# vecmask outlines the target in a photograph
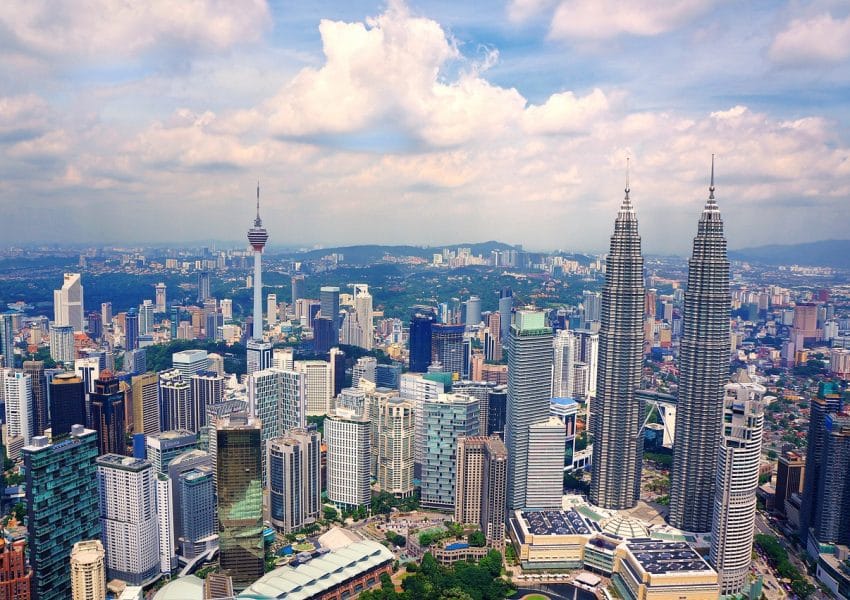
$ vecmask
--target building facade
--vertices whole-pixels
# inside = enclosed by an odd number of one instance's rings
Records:
[[[286,534],[312,523],[320,517],[321,507],[321,436],[315,428],[309,430],[300,428],[289,430],[285,436],[269,440],[267,461],[270,513],[271,524],[278,532]]]
[[[370,481],[371,461],[370,421],[366,417],[358,416],[352,411],[340,407],[325,419],[324,429],[327,448],[327,491],[329,500],[339,506],[353,508],[368,505],[371,499]]]

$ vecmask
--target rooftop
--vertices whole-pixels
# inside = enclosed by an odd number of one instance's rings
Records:
[[[534,535],[590,535],[593,531],[592,524],[573,509],[565,511],[555,511],[551,510],[543,511],[521,511],[529,532]]]
[[[96,459],[97,464],[129,471],[139,471],[151,467],[151,463],[147,460],[115,454],[107,454],[101,456]]]
[[[689,572],[709,572],[714,571],[703,558],[685,542],[668,542],[645,539],[627,543],[626,547],[643,569],[649,574],[663,574]]]

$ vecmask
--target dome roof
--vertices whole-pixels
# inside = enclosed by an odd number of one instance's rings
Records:
[[[649,530],[640,520],[624,515],[616,515],[612,517],[604,520],[600,524],[604,532],[618,536],[625,539],[644,538],[649,538]]]

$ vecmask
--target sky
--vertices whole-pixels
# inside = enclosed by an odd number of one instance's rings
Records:
[[[577,0],[410,0],[370,1],[152,0],[136,3],[119,0],[6,0],[0,4],[0,246],[28,243],[182,243],[207,240],[243,241],[254,216],[257,180],[261,187],[261,214],[273,245],[310,247],[374,243],[433,245],[494,239],[536,250],[605,251],[625,185],[626,159],[645,252],[687,254],[707,193],[711,155],[716,154],[716,197],[723,213],[730,248],[850,238],[850,3],[843,1]]]

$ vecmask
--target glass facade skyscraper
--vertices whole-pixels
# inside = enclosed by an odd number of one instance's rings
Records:
[[[433,313],[427,312],[416,312],[411,319],[409,329],[409,371],[416,373],[425,373],[431,364],[432,340],[432,329],[435,319]]]

